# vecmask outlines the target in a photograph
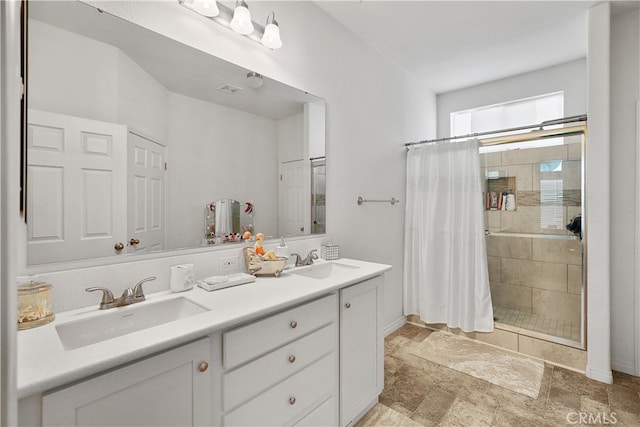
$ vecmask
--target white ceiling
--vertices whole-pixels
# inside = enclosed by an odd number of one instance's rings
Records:
[[[437,94],[547,67],[586,56],[587,34],[587,9],[596,2],[589,1],[388,1],[317,1],[318,6],[350,29],[353,33]]]

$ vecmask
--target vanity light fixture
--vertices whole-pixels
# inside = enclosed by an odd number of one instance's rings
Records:
[[[216,0],[184,0],[183,5],[191,9],[204,16],[211,18],[218,16],[220,13]]]
[[[264,33],[261,39],[261,43],[265,46],[271,49],[278,49],[282,46],[282,42],[280,36],[279,26],[275,18],[275,12],[271,11],[267,18]]]
[[[233,14],[233,18],[230,24],[231,29],[240,34],[244,35],[248,35],[253,33],[254,27],[252,22],[250,13],[247,5],[244,0],[236,0],[236,6]]]
[[[279,27],[278,23],[275,19],[275,12],[271,11],[267,18],[265,27],[252,21],[250,13],[247,4],[245,0],[236,0],[236,6],[233,10],[223,4],[219,3],[214,0],[177,0],[179,4],[226,27],[231,29],[235,32],[243,35],[254,41],[263,45],[273,50],[278,49],[282,46]]]

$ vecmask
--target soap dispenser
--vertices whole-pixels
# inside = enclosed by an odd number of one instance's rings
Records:
[[[275,253],[277,257],[282,257],[289,258],[290,256],[290,252],[289,247],[285,245],[284,237],[281,237],[281,241],[280,246],[276,247]]]

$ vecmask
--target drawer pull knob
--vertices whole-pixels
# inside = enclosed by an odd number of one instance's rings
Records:
[[[293,329],[295,329],[297,326],[298,325],[296,321],[291,321],[290,326]]]
[[[202,362],[199,366],[198,368],[200,372],[204,372],[207,371],[208,367],[208,363],[206,362]]]
[[[294,405],[296,402],[296,398],[294,397],[290,397],[289,399],[289,403],[290,405]]]
[[[290,363],[294,363],[296,361],[296,357],[293,355],[289,356],[289,359],[288,359]]]
[[[347,302],[345,305],[345,306],[347,309],[351,308],[351,303]]]

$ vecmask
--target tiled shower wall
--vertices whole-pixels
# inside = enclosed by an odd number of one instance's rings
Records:
[[[516,210],[512,211],[486,211],[486,225],[491,234],[486,237],[492,299],[494,306],[566,321],[581,322],[582,242],[563,227],[581,210],[581,146],[579,137],[573,137],[573,143],[562,145],[544,148],[522,149],[480,155],[483,171],[500,171],[501,176],[515,177]],[[556,210],[556,226],[550,228],[541,226],[540,187],[543,180],[561,181],[562,195]],[[562,161],[561,167],[554,171],[541,171],[541,163],[551,162],[555,165]]]

